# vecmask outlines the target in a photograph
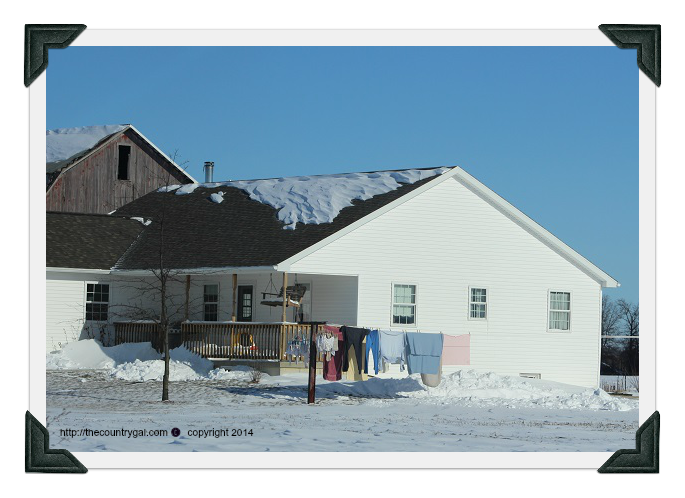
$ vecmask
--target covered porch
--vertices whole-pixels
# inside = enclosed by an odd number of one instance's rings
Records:
[[[358,281],[357,276],[310,274],[292,274],[274,271],[269,272],[245,270],[222,274],[215,272],[178,275],[171,298],[176,304],[170,332],[170,348],[183,345],[189,350],[209,359],[232,361],[270,361],[304,366],[304,352],[288,346],[310,335],[310,326],[303,322],[316,321],[352,325],[356,325]],[[163,342],[157,322],[150,320],[144,321],[116,317],[114,321],[114,343],[139,342],[151,342],[159,351]]]

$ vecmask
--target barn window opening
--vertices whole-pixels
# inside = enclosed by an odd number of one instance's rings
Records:
[[[129,166],[131,150],[131,147],[126,145],[118,145],[118,180],[129,180]]]

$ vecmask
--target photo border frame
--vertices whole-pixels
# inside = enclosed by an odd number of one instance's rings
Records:
[[[70,46],[408,46],[614,46],[600,30],[272,30],[104,30],[87,29]],[[610,452],[354,452],[354,459],[326,458],[347,453],[297,452],[298,458],[283,461],[283,453],[241,452],[226,452],[199,453],[155,452],[129,452],[113,453],[73,452],[74,456],[89,469],[110,468],[553,468],[557,469],[578,468],[597,469],[611,456]],[[656,162],[656,85],[644,74],[639,71],[639,271],[642,332],[640,339],[641,384],[639,418],[640,425],[656,410]],[[46,73],[35,80],[29,89],[30,195],[30,261],[29,410],[41,422],[46,420],[45,335],[45,279],[42,273],[45,259],[45,210],[42,198],[38,196],[38,185],[42,186],[45,153],[46,105]],[[335,467],[325,462],[336,461]],[[608,118],[605,126],[612,126]]]

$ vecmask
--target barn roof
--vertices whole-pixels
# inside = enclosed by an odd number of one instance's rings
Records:
[[[131,246],[146,226],[139,221],[127,217],[93,214],[46,212],[46,267],[58,268],[91,269],[110,270],[121,257]]]
[[[131,124],[114,124],[110,125],[101,125],[54,129],[46,131],[46,173],[48,177],[48,189],[62,170],[72,166],[89,156],[116,136],[129,130],[133,131],[145,141],[167,161],[185,175],[191,183],[196,181],[186,171],[160,150]]]

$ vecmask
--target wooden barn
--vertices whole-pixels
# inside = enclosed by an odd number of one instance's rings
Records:
[[[47,211],[107,214],[140,197],[165,185],[194,183],[195,180],[144,136],[133,125],[116,125],[92,126],[48,130],[46,136],[46,179],[47,183],[46,204]]]

